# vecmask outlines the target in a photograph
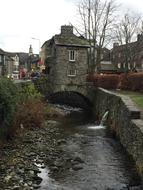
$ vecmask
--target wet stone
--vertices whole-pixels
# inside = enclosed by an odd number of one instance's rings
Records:
[[[71,168],[76,171],[79,170],[83,169],[83,167],[78,165],[75,165]]]
[[[42,178],[37,176],[35,176],[34,175],[33,180],[35,183],[35,184],[39,184],[38,185],[42,182]]]
[[[74,161],[76,161],[80,163],[84,163],[84,160],[80,157],[76,157],[75,156]]]
[[[15,190],[19,190],[20,188],[20,186],[16,186],[18,185],[15,186],[11,189]]]
[[[132,186],[134,187],[129,187],[129,190],[143,190],[143,186]]]

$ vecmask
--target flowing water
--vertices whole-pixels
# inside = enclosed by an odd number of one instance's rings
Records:
[[[40,168],[41,172],[39,176],[43,178],[43,180],[39,189],[44,190],[125,190],[140,185],[140,180],[138,176],[133,162],[125,152],[119,142],[113,139],[107,127],[103,125],[97,125],[92,121],[87,119],[87,117],[83,114],[81,110],[74,110],[74,112],[70,112],[65,118],[60,125],[56,126],[54,136],[53,133],[51,138],[58,142],[55,146],[53,150],[52,164],[48,164],[44,169]]]

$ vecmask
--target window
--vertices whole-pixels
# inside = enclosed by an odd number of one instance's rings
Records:
[[[69,50],[69,61],[75,61],[75,50]]]
[[[2,62],[2,55],[0,55],[0,62]]]
[[[76,76],[76,72],[77,73],[76,69],[72,69],[68,70],[68,76],[72,77]]]
[[[121,68],[121,63],[118,63],[118,68]]]
[[[103,54],[101,54],[101,59],[103,59]]]

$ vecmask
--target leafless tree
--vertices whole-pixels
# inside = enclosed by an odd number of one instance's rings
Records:
[[[115,27],[115,37],[116,41],[118,41],[120,45],[123,45],[124,53],[125,70],[127,73],[128,69],[128,63],[132,61],[135,56],[132,50],[134,48],[136,48],[132,46],[135,45],[130,43],[134,40],[135,35],[136,37],[139,30],[139,28],[141,21],[140,16],[136,14],[130,15],[129,13],[125,13],[127,14],[124,14],[122,19],[121,20]]]
[[[83,36],[89,40],[90,48],[89,53],[89,57],[90,69],[96,71],[100,70],[101,55],[102,49],[105,45],[110,40],[112,29],[113,23],[115,18],[114,14],[117,8],[117,7],[114,0],[81,0],[81,1],[78,5],[78,11],[80,18],[80,30],[78,29]]]
[[[136,14],[132,15],[129,15],[129,13],[126,13],[121,20],[120,23],[118,23],[115,27],[116,38],[117,38],[119,43],[122,45],[122,44],[131,43],[133,40],[134,35],[138,32],[139,28],[140,20],[140,16]]]

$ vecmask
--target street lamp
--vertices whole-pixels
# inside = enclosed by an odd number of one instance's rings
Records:
[[[38,40],[39,44],[39,54],[40,52],[40,48],[41,42],[40,44],[40,39],[33,37],[31,37],[31,39],[36,40]]]

